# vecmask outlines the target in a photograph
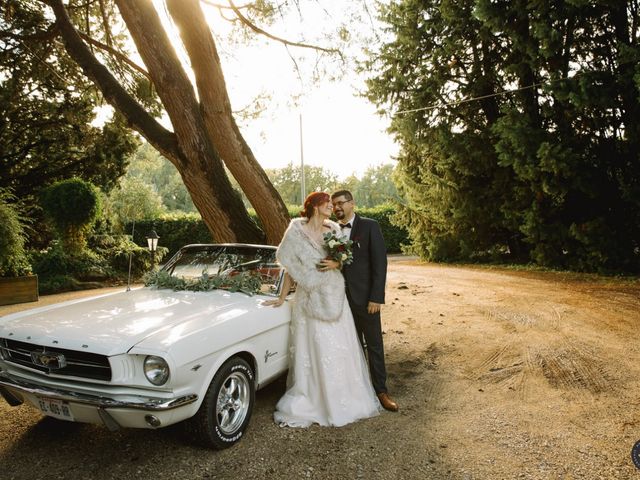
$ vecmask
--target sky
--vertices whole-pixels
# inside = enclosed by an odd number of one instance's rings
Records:
[[[363,97],[365,75],[356,73],[352,63],[337,74],[335,56],[332,67],[326,56],[318,63],[318,54],[315,50],[286,47],[280,43],[258,35],[248,42],[228,42],[231,24],[221,18],[217,10],[201,3],[214,33],[233,110],[243,110],[262,98],[265,109],[257,118],[249,120],[238,119],[239,127],[259,163],[266,169],[304,164],[324,168],[342,179],[354,174],[360,178],[368,168],[393,163],[399,147],[386,131],[390,118],[377,114],[375,106]],[[320,46],[332,47],[336,44],[330,34],[331,28],[345,21],[345,0],[322,0],[322,2],[300,2],[305,10],[288,17],[287,21],[264,26],[271,33],[292,41],[301,41]],[[154,0],[158,12],[179,56],[187,67],[189,60],[182,47],[178,31],[168,16],[162,0]],[[354,36],[367,36],[370,40],[378,27],[369,15],[364,15],[358,23],[350,16],[349,28]],[[362,58],[361,43],[355,41],[344,46],[347,59]],[[95,125],[102,124],[112,111],[109,106],[99,110]],[[314,81],[312,73],[319,64],[327,72]],[[160,121],[171,129],[168,117]],[[136,54],[133,61],[142,62]],[[292,57],[299,70],[297,74]]]
[[[360,177],[368,167],[391,163],[398,149],[390,135],[385,132],[388,122],[376,114],[375,107],[366,100],[358,96],[352,87],[346,83],[331,83],[314,89],[303,102],[299,108],[283,109],[275,115],[271,115],[255,120],[241,130],[263,168],[280,168],[292,163],[299,166],[301,162],[300,141],[300,130],[302,130],[302,157],[304,164],[322,167],[338,175],[341,179],[353,174]]]
[[[233,109],[241,109],[250,104],[260,95],[269,95],[266,111],[257,119],[250,121],[240,121],[240,128],[260,164],[265,168],[279,168],[292,164],[301,164],[300,133],[300,117],[302,117],[302,152],[305,165],[324,167],[342,179],[354,174],[361,176],[368,167],[391,163],[399,148],[386,131],[390,120],[375,113],[377,108],[359,94],[364,88],[364,76],[355,72],[352,63],[335,82],[329,79],[337,73],[330,62],[321,63],[328,71],[315,82],[309,80],[318,55],[315,51],[293,47],[285,48],[281,43],[258,36],[247,46],[236,44],[228,46],[223,41],[217,41]],[[304,41],[322,46],[335,46],[334,37],[324,38],[340,22],[345,20],[345,7],[344,0],[324,0],[320,2],[306,2],[306,10],[287,17],[287,21],[264,26],[270,33],[295,41]],[[371,35],[375,27],[370,16],[365,14],[359,23],[349,17],[349,28],[353,35]],[[208,12],[213,32],[221,32],[219,40],[227,33],[228,23],[215,18],[215,12]],[[349,58],[363,56],[357,41],[344,48]],[[291,56],[295,57],[301,75],[297,75]]]

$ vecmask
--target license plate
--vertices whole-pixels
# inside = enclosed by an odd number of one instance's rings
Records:
[[[38,401],[39,407],[44,414],[53,417],[65,420],[73,421],[74,419],[73,415],[69,407],[69,404],[60,400],[38,397]]]

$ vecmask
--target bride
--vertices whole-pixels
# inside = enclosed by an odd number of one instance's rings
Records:
[[[339,236],[340,229],[337,223],[328,220],[333,210],[329,195],[323,192],[313,192],[305,199],[303,217],[292,220],[277,251],[277,258],[287,272],[280,298],[264,304],[278,306],[283,305],[293,279],[297,285],[293,301],[291,328],[290,364],[286,392],[277,404],[274,419],[278,424],[296,427],[307,427],[314,423],[326,426],[340,426],[379,414],[379,404],[370,380],[362,349],[357,337],[353,319],[346,297],[343,277],[339,270],[340,263],[326,258],[327,253],[323,245],[323,234],[333,231]]]

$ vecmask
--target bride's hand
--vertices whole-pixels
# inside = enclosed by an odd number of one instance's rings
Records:
[[[321,271],[326,271],[335,269],[339,269],[341,268],[341,264],[337,261],[332,259],[324,259],[319,262],[318,263],[318,270]]]
[[[262,305],[267,306],[279,307],[285,303],[285,299],[278,298],[276,299],[266,300],[262,302]]]

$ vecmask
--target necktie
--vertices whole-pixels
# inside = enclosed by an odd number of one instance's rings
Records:
[[[348,224],[340,224],[340,228],[342,229],[347,228],[352,228],[352,227],[351,223],[346,223]]]

